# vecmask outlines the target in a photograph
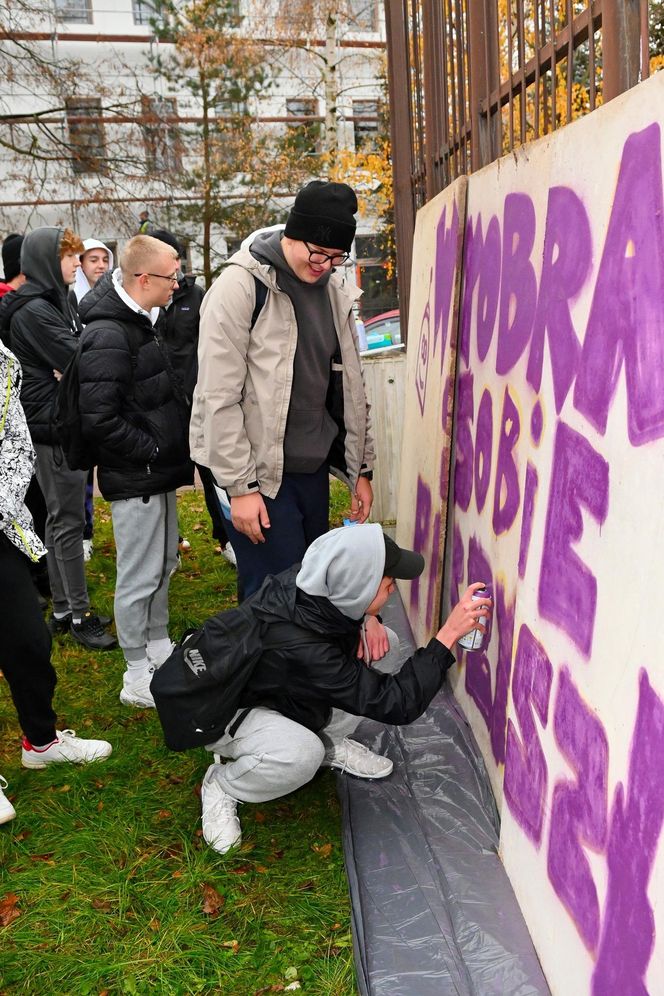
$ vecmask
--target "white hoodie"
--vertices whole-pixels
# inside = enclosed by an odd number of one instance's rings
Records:
[[[77,269],[74,287],[77,303],[91,290],[91,286],[81,267]],[[113,252],[101,241],[94,239],[87,239],[83,241],[84,249],[84,253],[95,248],[99,248],[105,250],[109,255],[109,271],[112,271],[114,266],[114,259]]]

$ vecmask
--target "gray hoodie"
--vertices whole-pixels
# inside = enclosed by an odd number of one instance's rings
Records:
[[[378,524],[364,524],[334,529],[315,540],[307,550],[296,578],[296,586],[310,595],[326,597],[337,609],[350,619],[360,620],[375,597],[384,574],[385,558],[385,545],[382,527]]]

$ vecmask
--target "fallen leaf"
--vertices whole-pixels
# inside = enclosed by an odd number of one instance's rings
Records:
[[[172,878],[178,878],[182,877],[183,872],[180,869],[172,873]]]
[[[166,781],[172,784],[180,784],[184,782],[184,777],[178,775],[172,774],[166,775]]]
[[[337,930],[341,928],[341,925],[338,923],[334,923],[336,924],[333,924],[331,929],[333,930]]]
[[[241,865],[229,870],[234,874],[240,875],[245,874],[251,870],[251,865]]]
[[[99,996],[109,996],[109,990],[105,989],[106,990],[102,990],[98,995]]]
[[[298,975],[298,969],[294,966],[290,966],[285,970],[284,975],[287,980],[293,980],[297,979]]]
[[[5,897],[0,900],[0,926],[4,927],[8,925],[21,915],[21,911],[17,907],[19,900],[18,896],[13,893],[8,893]]]
[[[220,894],[213,886],[204,883],[202,884],[203,898],[202,912],[207,915],[213,917],[217,916],[220,910],[225,903],[225,897]]]
[[[157,818],[161,820],[170,819],[172,816],[172,812],[166,809],[158,810]]]
[[[112,907],[111,901],[106,900],[96,899],[91,901],[92,908],[102,911],[110,911]]]
[[[266,866],[262,865],[257,865],[255,870],[259,873],[264,874],[268,872],[268,868]]]
[[[32,831],[27,829],[15,834],[15,840],[20,841],[27,839],[31,835]]]
[[[265,822],[267,816],[261,811],[255,811],[253,815],[256,822],[261,824]]]
[[[161,923],[157,918],[153,917],[148,924],[149,929],[155,932],[159,932],[161,929]]]
[[[70,791],[70,786],[69,784],[65,784],[58,789],[59,792],[64,793],[65,793]]]
[[[48,852],[43,854],[36,854],[30,855],[30,860],[34,862],[42,862],[50,864],[55,866],[55,862],[52,860],[54,852]]]
[[[297,887],[301,891],[314,891],[315,887],[315,882],[312,880],[306,880]]]
[[[325,858],[329,857],[332,851],[333,846],[332,843],[327,843],[322,845],[313,845],[313,850],[320,855]]]
[[[273,851],[270,857],[273,860],[279,860],[283,858],[285,853],[284,849],[278,849]]]
[[[103,801],[100,801],[97,805],[97,811],[100,812],[103,810],[104,806],[104,805]]]
[[[230,948],[234,954],[237,954],[240,946],[238,940],[232,940],[230,941],[226,941],[222,942],[222,947]]]

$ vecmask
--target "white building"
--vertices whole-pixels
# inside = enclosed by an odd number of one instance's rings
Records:
[[[152,72],[155,56],[168,57],[172,46],[157,38],[153,29],[154,10],[146,0],[28,0],[27,5],[10,5],[0,49],[0,171],[4,179],[0,193],[0,235],[50,224],[69,225],[83,237],[99,237],[114,248],[138,230],[140,211],[147,210],[154,226],[171,228],[192,243],[194,269],[201,264],[195,248],[201,241],[194,195],[184,182],[173,183],[174,172],[185,178],[197,168],[196,151],[182,141],[182,131],[199,129],[202,112],[200,100],[187,86],[186,74],[174,82]],[[335,129],[338,148],[354,150],[378,135],[380,105],[384,98],[385,35],[382,4],[375,0],[232,0],[238,18],[235,33],[263,46],[270,84],[251,97],[246,108],[261,133],[298,129],[303,137],[312,136],[312,153],[327,129]],[[337,16],[333,31],[311,27],[311,35],[296,23],[298,1],[306,12],[318,7]],[[248,233],[217,228],[210,233],[215,262]],[[377,222],[369,216],[360,219],[357,257],[372,255],[371,238]],[[284,177],[278,203],[285,216],[297,184]],[[226,189],[230,199],[240,187],[240,175]],[[183,222],[180,210],[189,204],[189,218]]]

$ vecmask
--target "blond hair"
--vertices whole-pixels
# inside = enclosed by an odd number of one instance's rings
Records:
[[[161,241],[150,236],[138,234],[128,241],[120,254],[119,263],[122,273],[124,282],[132,281],[136,274],[148,272],[153,263],[154,258],[159,255],[169,256],[174,262],[179,258],[176,250]]]

